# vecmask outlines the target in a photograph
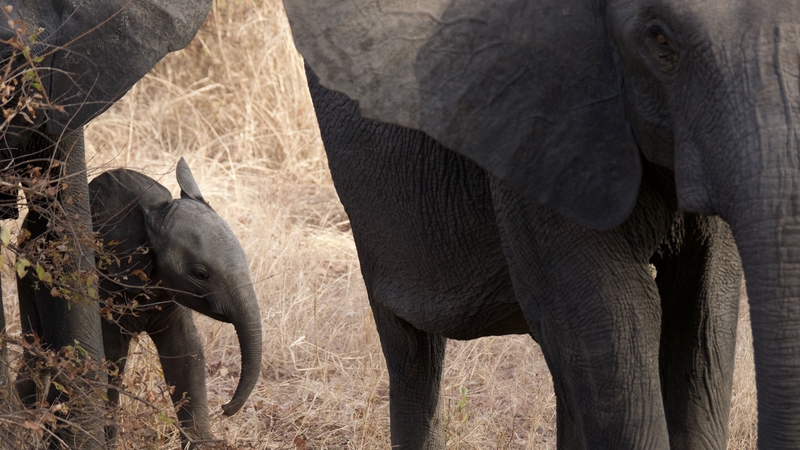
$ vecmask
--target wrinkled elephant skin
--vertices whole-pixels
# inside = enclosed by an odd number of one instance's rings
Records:
[[[331,163],[334,180],[351,217],[357,242],[393,383],[413,382],[416,368],[401,356],[394,369],[387,341],[409,335],[440,336],[441,329],[429,326],[447,308],[383,279],[391,253],[366,253],[383,235],[383,222],[369,216],[395,181],[378,180],[369,195],[346,186],[395,149],[424,148],[397,133],[393,142],[371,142],[370,130],[385,130],[372,119],[421,131],[484,170],[515,298],[553,373],[558,403],[559,445],[563,448],[724,448],[728,412],[738,254],[747,282],[755,355],[760,448],[800,449],[800,283],[795,273],[800,261],[800,156],[798,152],[800,37],[800,1],[747,2],[670,0],[555,0],[338,2],[287,0],[285,5],[298,49],[325,88],[342,92],[357,102],[364,119],[347,110],[347,98],[333,99],[309,77],[329,157],[345,161],[348,149],[373,148],[362,166]],[[393,442],[433,435],[433,419],[406,426],[392,413]],[[431,163],[418,158],[405,182],[424,190]],[[447,215],[439,231],[445,237],[458,236],[457,220]],[[647,260],[658,266],[656,282],[646,280]],[[685,317],[670,308],[682,305],[689,312]],[[421,442],[407,448],[442,447]],[[434,210],[426,198],[417,207]],[[468,306],[474,311],[484,307],[476,301]],[[390,250],[407,245],[399,239]],[[452,195],[440,189],[435,198]],[[441,242],[433,250],[449,251]]]

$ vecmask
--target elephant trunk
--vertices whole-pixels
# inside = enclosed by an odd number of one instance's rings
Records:
[[[791,23],[759,29],[751,27],[737,46],[713,46],[708,51],[718,61],[726,61],[725,71],[717,72],[714,85],[695,83],[687,85],[686,95],[676,96],[675,105],[685,105],[676,116],[675,171],[679,202],[685,210],[707,214],[718,214],[731,226],[741,258],[749,299],[754,348],[758,402],[758,448],[800,448],[800,151],[800,94],[796,75],[800,69],[796,24]],[[707,102],[680,103],[680,98],[707,99]]]
[[[800,448],[800,151],[800,93],[797,89],[796,74],[800,64],[796,49],[796,39],[790,42],[780,33],[781,39],[761,39],[751,49],[758,63],[749,66],[747,75],[740,78],[747,84],[738,90],[745,94],[738,105],[749,105],[742,114],[730,121],[740,123],[739,130],[730,133],[738,141],[724,153],[728,158],[723,184],[718,184],[718,192],[726,192],[717,197],[716,209],[731,226],[741,257],[748,291],[754,348],[758,404],[758,434],[759,448]]]
[[[241,370],[239,382],[233,396],[229,402],[222,406],[223,414],[227,416],[233,415],[241,409],[253,390],[260,374],[262,354],[262,327],[257,298],[253,286],[249,284],[245,287],[238,288],[236,297],[241,301],[232,302],[239,308],[234,312],[228,314],[235,328],[239,340],[241,355]]]
[[[758,398],[759,448],[800,448],[800,215],[800,211],[794,211],[786,217],[761,220],[754,219],[751,223],[734,225],[734,233],[741,255],[748,291],[753,338]],[[742,211],[741,216],[749,214]]]

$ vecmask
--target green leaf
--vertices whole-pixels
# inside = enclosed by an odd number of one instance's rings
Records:
[[[164,412],[159,412],[158,415],[158,420],[164,424],[168,425],[172,425],[174,422],[172,418],[166,416]]]
[[[37,263],[36,267],[36,271],[38,279],[45,282],[49,284],[52,284],[53,279],[51,275],[47,272],[45,270],[41,265]]]
[[[465,409],[467,401],[467,394],[468,392],[466,387],[462,385],[458,388],[461,394],[461,398],[458,404],[457,410],[461,413],[461,417],[460,421],[463,425],[468,419],[468,414]]]
[[[7,247],[10,241],[11,232],[9,226],[3,226],[0,230],[0,242],[2,242],[3,246]]]
[[[81,346],[78,342],[79,341],[75,341],[75,350],[77,350],[84,357],[88,355],[88,351]]]
[[[15,264],[15,268],[20,279],[25,277],[27,273],[27,268],[31,266],[31,263],[26,259],[18,259]]]
[[[38,39],[41,33],[45,31],[43,27],[39,27],[32,35],[28,37],[29,42],[33,43],[37,42]]]

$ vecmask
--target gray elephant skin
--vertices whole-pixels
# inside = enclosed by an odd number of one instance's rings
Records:
[[[224,322],[233,324],[239,337],[242,359],[242,368],[239,383],[231,401],[222,407],[225,415],[232,415],[240,409],[252,391],[260,374],[262,334],[258,302],[249,274],[249,268],[243,249],[225,221],[205,202],[186,162],[181,157],[176,172],[182,198],[173,199],[169,191],[154,180],[138,172],[122,169],[105,172],[89,183],[94,230],[107,245],[97,258],[102,274],[99,284],[102,299],[117,307],[109,307],[110,320],[104,320],[102,326],[106,360],[117,365],[119,372],[110,382],[118,386],[125,366],[132,334],[146,332],[156,344],[166,382],[173,387],[172,399],[174,403],[184,402],[177,413],[180,424],[192,439],[211,439],[206,395],[205,362],[201,345],[188,308]],[[36,277],[31,272],[18,282],[23,333],[28,336],[42,333],[35,298]],[[35,384],[29,380],[19,380],[17,386],[20,397],[28,403],[36,397]],[[118,404],[119,392],[112,388],[107,394],[112,404]],[[109,440],[114,441],[115,429],[111,427]],[[26,219],[24,226],[38,222]]]
[[[372,309],[389,372],[392,444],[400,448],[445,448],[438,405],[446,338],[470,339],[482,336],[529,333],[541,344],[553,376],[557,398],[559,448],[648,448],[649,421],[667,421],[672,448],[724,448],[730,399],[741,269],[729,228],[719,219],[678,212],[669,175],[649,167],[640,199],[628,222],[605,233],[588,230],[543,207],[528,203],[469,160],[446,149],[421,132],[362,118],[355,102],[318,84],[313,72],[306,71],[336,189],[349,216]],[[652,339],[652,349],[636,348],[640,339]],[[592,408],[595,402],[610,405],[601,413]],[[649,262],[657,267],[657,281],[650,275]],[[631,408],[641,408],[640,416],[629,416]],[[635,398],[616,398],[628,390]]]
[[[92,0],[77,2],[62,0],[6,0],[2,2],[4,18],[0,24],[0,58],[6,75],[19,79],[34,73],[39,77],[39,94],[57,108],[46,108],[13,117],[0,132],[0,173],[4,179],[14,179],[27,171],[30,165],[42,167],[57,186],[56,202],[28,199],[30,204],[73,219],[68,229],[84,232],[91,230],[91,224],[82,127],[116,101],[167,53],[182,48],[189,43],[207,16],[212,0]],[[89,300],[72,302],[50,296],[46,289],[35,293],[44,332],[43,339],[52,348],[59,349],[79,343],[90,361],[99,361],[104,353],[98,304]],[[81,426],[60,433],[61,439],[74,448],[100,448],[103,444],[102,410],[89,408],[70,415],[70,419]],[[74,249],[70,253],[74,271],[89,271],[94,267],[91,249],[74,239]],[[5,190],[0,195],[0,217],[16,216],[16,193]],[[15,48],[11,41],[21,29],[38,35],[35,40],[22,36],[22,43],[30,49],[26,54]],[[105,380],[104,372],[91,370],[87,375],[91,379]],[[4,105],[17,104],[15,96]],[[102,406],[102,399],[95,399],[97,406]],[[57,239],[61,233],[51,234]]]
[[[800,155],[798,151],[800,40],[800,1],[750,2],[667,0],[633,1],[546,0],[538,1],[446,1],[422,2],[285,2],[296,45],[323,85],[356,100],[364,117],[397,125],[384,125],[355,117],[355,103],[310,84],[337,188],[350,216],[390,375],[392,442],[403,448],[443,448],[434,410],[444,336],[460,338],[521,330],[499,325],[518,308],[542,349],[555,382],[560,448],[724,448],[728,419],[739,258],[746,278],[756,366],[759,448],[800,449],[800,205]],[[403,191],[408,196],[407,215],[386,216]],[[475,232],[475,219],[488,227],[493,213],[497,233]],[[453,261],[417,272],[413,262],[425,261]],[[438,150],[422,133],[412,134],[417,129],[466,159]],[[654,281],[646,269],[651,260],[659,269]],[[505,265],[511,281],[497,282]],[[469,177],[459,166],[480,172]],[[406,241],[404,234],[424,233]]]

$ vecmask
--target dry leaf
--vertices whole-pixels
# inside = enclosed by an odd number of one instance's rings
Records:
[[[146,282],[148,279],[147,275],[141,270],[140,269],[136,269],[132,271],[132,274],[138,276],[141,280]]]

